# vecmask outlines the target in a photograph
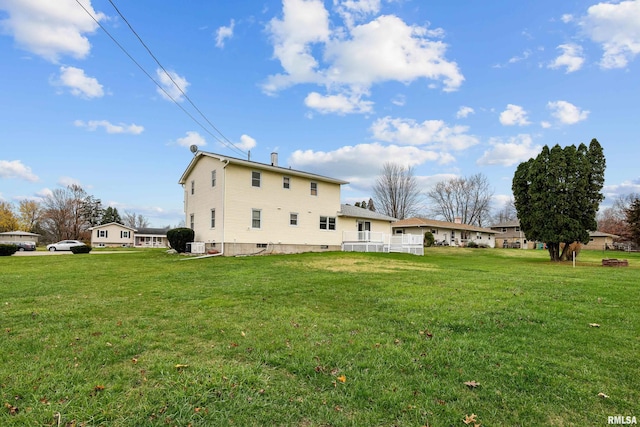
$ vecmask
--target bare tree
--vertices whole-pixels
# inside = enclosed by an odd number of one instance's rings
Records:
[[[42,220],[42,226],[47,235],[50,240],[79,239],[88,239],[88,229],[93,222],[93,214],[96,210],[95,204],[99,205],[100,201],[87,194],[85,190],[79,185],[73,184],[66,187],[53,190],[51,194],[44,198],[42,205],[43,211]]]
[[[640,198],[640,194],[634,193],[630,193],[630,194],[618,196],[613,202],[612,206],[599,212],[597,218],[598,226],[598,230],[604,232],[620,236],[624,240],[630,239],[631,237],[629,226],[627,219],[626,212],[634,201],[635,200]]]
[[[515,203],[513,197],[493,216],[493,223],[498,224],[511,221],[517,221],[517,211],[515,207]]]
[[[432,206],[431,211],[434,216],[444,218],[445,221],[454,222],[459,221],[464,224],[483,226],[490,220],[490,203],[493,193],[487,178],[483,174],[479,173],[469,177],[455,178],[440,182],[431,190],[427,192],[427,196],[431,202]]]
[[[149,220],[141,214],[137,214],[133,212],[124,211],[122,219],[125,225],[132,228],[144,228],[149,227]]]
[[[388,162],[384,164],[381,175],[377,179],[373,189],[376,200],[375,203],[378,212],[401,220],[412,216],[416,214],[420,208],[421,193],[411,167],[406,167]]]

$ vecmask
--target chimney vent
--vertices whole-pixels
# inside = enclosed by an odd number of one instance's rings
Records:
[[[274,152],[272,152],[271,155],[271,165],[274,166],[278,166],[278,153]]]

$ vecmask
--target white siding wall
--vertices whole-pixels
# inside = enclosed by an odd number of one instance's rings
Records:
[[[118,246],[129,245],[133,246],[134,240],[134,231],[130,229],[117,224],[112,224],[91,230],[91,246]],[[106,232],[106,237],[98,237],[99,230]],[[128,232],[128,237],[120,237],[122,236],[121,232]]]
[[[190,228],[190,217],[194,214],[194,221],[195,241],[202,241],[207,243],[222,242],[224,213],[223,207],[224,181],[225,177],[223,163],[211,157],[203,156],[187,178],[184,188],[185,208],[185,226]],[[216,221],[216,228],[211,228],[211,209],[215,209]],[[216,170],[216,185],[212,186],[212,170]],[[194,185],[194,191],[192,195],[192,181]]]

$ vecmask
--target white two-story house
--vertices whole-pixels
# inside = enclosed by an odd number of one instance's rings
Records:
[[[185,224],[195,231],[195,242],[204,242],[207,252],[217,252],[227,255],[241,255],[265,253],[294,253],[316,251],[342,250],[343,231],[364,231],[391,234],[391,223],[396,219],[351,206],[345,209],[341,203],[341,186],[348,183],[342,180],[278,166],[277,154],[272,153],[270,165],[208,152],[197,151],[178,182],[184,187]]]

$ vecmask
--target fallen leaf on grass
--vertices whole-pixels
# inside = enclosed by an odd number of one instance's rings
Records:
[[[589,326],[592,327],[600,327],[600,325],[596,323],[589,323]]]
[[[189,365],[187,364],[176,364],[175,367],[177,369],[183,369],[189,367]]]
[[[105,388],[105,386],[103,385],[97,385],[94,387],[94,391],[99,392],[99,391],[103,391]]]
[[[474,379],[474,381],[467,381],[463,383],[468,386],[470,388],[475,388],[481,385],[479,384],[481,383],[477,383]]]
[[[601,392],[596,396],[603,398],[604,399],[609,398],[609,396]]]
[[[5,403],[5,408],[7,408],[9,412],[10,415],[18,415],[16,414],[20,411],[19,410],[16,406],[14,406],[8,403]]]
[[[464,418],[463,422],[468,425],[472,423],[476,423],[477,421],[477,415],[472,413],[471,415],[465,415],[465,420]]]
[[[344,375],[340,375],[342,376],[337,377],[337,380],[343,383],[347,382],[346,381],[346,376]]]

